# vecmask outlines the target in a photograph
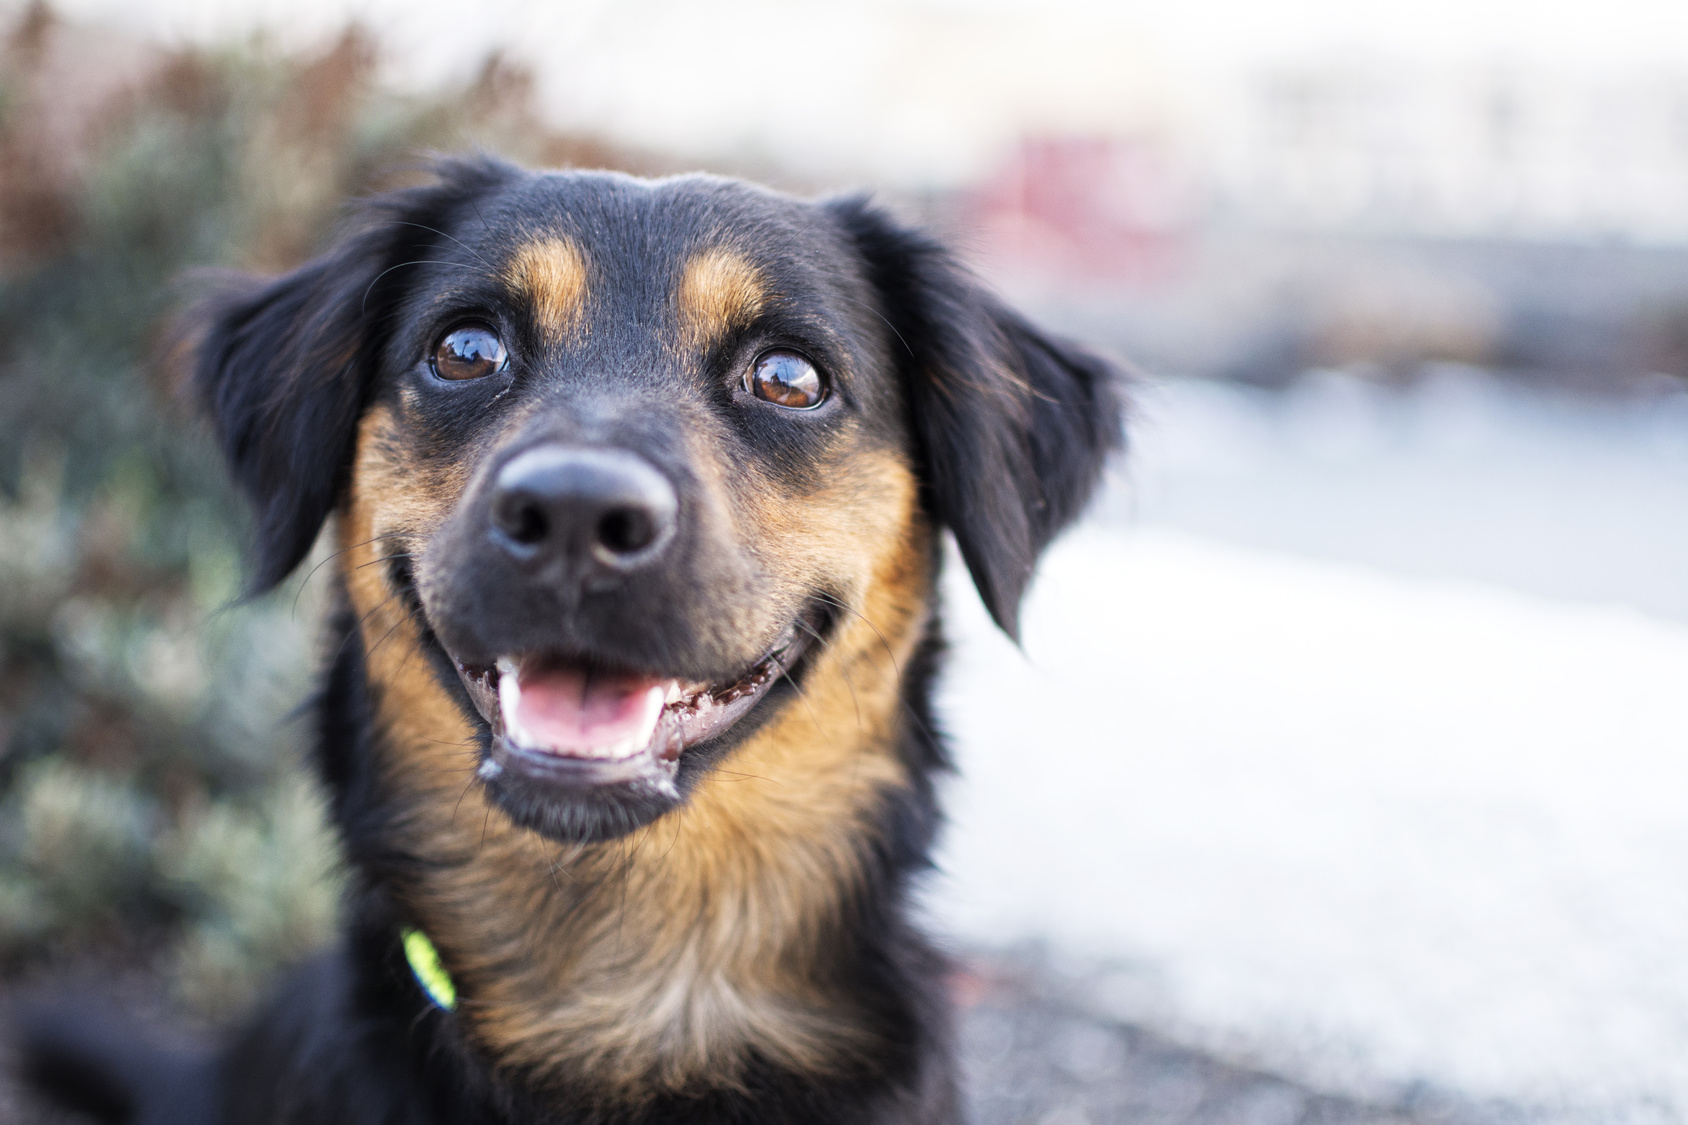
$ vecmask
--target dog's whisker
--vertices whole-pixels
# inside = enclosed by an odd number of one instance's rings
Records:
[[[572,850],[566,860],[561,859],[561,853],[559,853],[559,861],[565,868],[569,868],[577,862],[585,852],[587,845],[584,841],[578,841],[570,846]]]
[[[402,552],[393,554],[381,556],[356,565],[350,569],[360,570],[370,566],[416,557],[415,552]]]
[[[462,767],[443,767],[434,772],[446,775],[459,774],[457,775],[467,774],[474,775],[477,771],[478,767],[474,766],[466,766]]]
[[[874,632],[892,665],[896,678],[901,681],[903,670],[894,650],[880,627],[863,612],[825,593],[818,594],[821,600],[854,614]]]
[[[628,877],[630,878],[644,844],[651,832],[651,825],[648,824],[634,833],[628,861]]]
[[[752,774],[729,770],[718,766],[711,773],[719,775],[727,775],[738,781],[756,780],[778,785],[783,784],[777,780],[762,775]]]
[[[394,591],[385,598],[371,606],[367,611],[360,616],[351,629],[347,630],[347,634],[342,643],[342,651],[354,640],[361,640],[363,627],[378,613],[384,609],[392,602],[400,598],[400,592]]]
[[[775,657],[769,658],[780,671],[783,677],[791,686],[800,698],[809,714],[818,734],[824,738],[826,731],[812,705],[807,694],[791,675],[789,669]]]
[[[496,267],[475,249],[456,237],[434,227],[411,221],[394,219],[387,221],[386,225],[407,226],[423,230],[447,239],[461,247],[477,258],[488,271],[496,272]]]
[[[408,533],[392,532],[377,535],[363,541],[343,547],[331,552],[314,566],[301,582],[291,606],[290,615],[296,620],[299,601],[305,589],[323,567],[345,553],[366,546],[383,539],[398,537]]]
[[[850,692],[856,719],[858,736],[864,733],[864,721],[859,697],[853,683],[853,678],[849,665],[842,665],[839,673],[843,676],[847,688]]]
[[[476,781],[475,771],[471,770],[467,781],[458,798],[453,807],[450,820],[455,823],[462,801],[467,794],[473,787]]]
[[[478,270],[463,263],[443,260],[416,259],[410,261],[399,263],[383,271],[374,278],[365,289],[360,307],[360,315],[367,315],[367,303],[370,294],[382,279],[396,270],[412,266],[435,264],[455,267],[478,274],[491,280],[496,280],[495,275],[483,270]]]
[[[839,668],[851,695],[857,723],[858,735],[864,731],[864,723],[860,703],[848,665],[844,664]],[[799,617],[795,623],[797,627],[807,633],[819,644],[824,645],[825,641],[821,634]]]
[[[474,747],[479,741],[479,736],[472,734],[464,738],[452,740],[431,738],[424,739],[425,742],[436,745],[467,748]]]
[[[624,835],[616,842],[623,858],[619,868],[620,891],[616,925],[616,947],[621,947],[623,941],[630,876],[630,852],[627,839]]]
[[[866,309],[883,322],[902,345],[905,351],[911,359],[916,358],[916,354],[896,326],[876,308],[870,303],[845,294],[837,294],[841,299],[860,306]]]
[[[558,874],[563,846],[559,843],[556,860],[545,864],[548,869],[548,875],[553,887],[560,895],[565,893],[558,878]],[[570,879],[571,883],[574,882],[572,873],[564,872]]]
[[[367,650],[366,657],[372,659],[381,647],[403,626],[417,624],[417,613],[412,610],[407,610],[387,631],[376,644]],[[396,670],[401,670],[415,652],[414,645]]]
[[[421,608],[417,606],[408,610],[408,623],[417,627],[419,632],[425,632],[427,628],[427,623],[425,615]],[[395,673],[403,672],[421,653],[421,646],[413,644],[407,647]],[[395,624],[395,628],[406,622],[402,621]]]
[[[658,862],[661,863],[666,861],[677,844],[681,831],[681,823],[679,817],[672,817],[674,824],[674,831],[670,841],[669,845]]]

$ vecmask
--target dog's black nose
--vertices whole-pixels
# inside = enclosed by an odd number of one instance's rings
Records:
[[[678,504],[675,490],[667,478],[647,461],[631,452],[616,449],[546,445],[523,451],[497,473],[491,497],[492,536],[502,549],[521,562],[531,565],[561,564],[570,574],[596,570],[625,571],[644,565],[660,555],[675,531]]]

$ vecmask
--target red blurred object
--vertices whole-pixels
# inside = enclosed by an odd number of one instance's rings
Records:
[[[1193,209],[1188,180],[1163,142],[1147,137],[1039,137],[1024,138],[1007,161],[970,196],[966,210],[984,256],[998,266],[1087,281],[1146,282],[1165,277],[1177,260],[1188,230]]]

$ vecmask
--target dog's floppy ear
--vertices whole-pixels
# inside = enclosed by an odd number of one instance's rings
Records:
[[[304,558],[340,496],[353,451],[358,424],[384,342],[383,327],[405,288],[405,265],[423,257],[458,208],[516,172],[492,161],[442,161],[434,166],[435,182],[365,200],[328,253],[277,279],[227,276],[179,322],[177,337],[193,352],[193,392],[212,422],[234,478],[253,506],[256,520],[250,589],[255,594],[276,585]]]
[[[905,369],[904,383],[923,462],[924,483],[934,515],[951,529],[986,607],[1002,630],[1017,639],[1019,606],[1040,553],[1054,535],[1075,518],[1094,489],[1108,454],[1122,445],[1122,373],[1102,358],[1041,332],[998,301],[935,239],[899,224],[859,197],[828,204],[864,257],[884,315],[897,337],[890,344]]]

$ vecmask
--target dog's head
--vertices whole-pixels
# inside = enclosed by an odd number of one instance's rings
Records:
[[[1084,502],[1120,429],[1113,372],[1095,357],[1044,336],[990,298],[940,247],[858,199],[810,202],[703,175],[649,182],[607,173],[532,174],[490,162],[446,162],[431,185],[375,197],[326,255],[277,280],[235,284],[198,312],[197,383],[238,480],[257,510],[256,585],[272,586],[302,561],[328,515],[339,511],[346,580],[372,649],[389,620],[415,631],[438,679],[481,735],[478,778],[515,821],[554,837],[589,841],[627,832],[675,806],[747,733],[799,700],[807,673],[843,632],[899,621],[899,633],[920,632],[934,565],[935,528],[950,528],[989,610],[1010,634],[1038,552]]]

